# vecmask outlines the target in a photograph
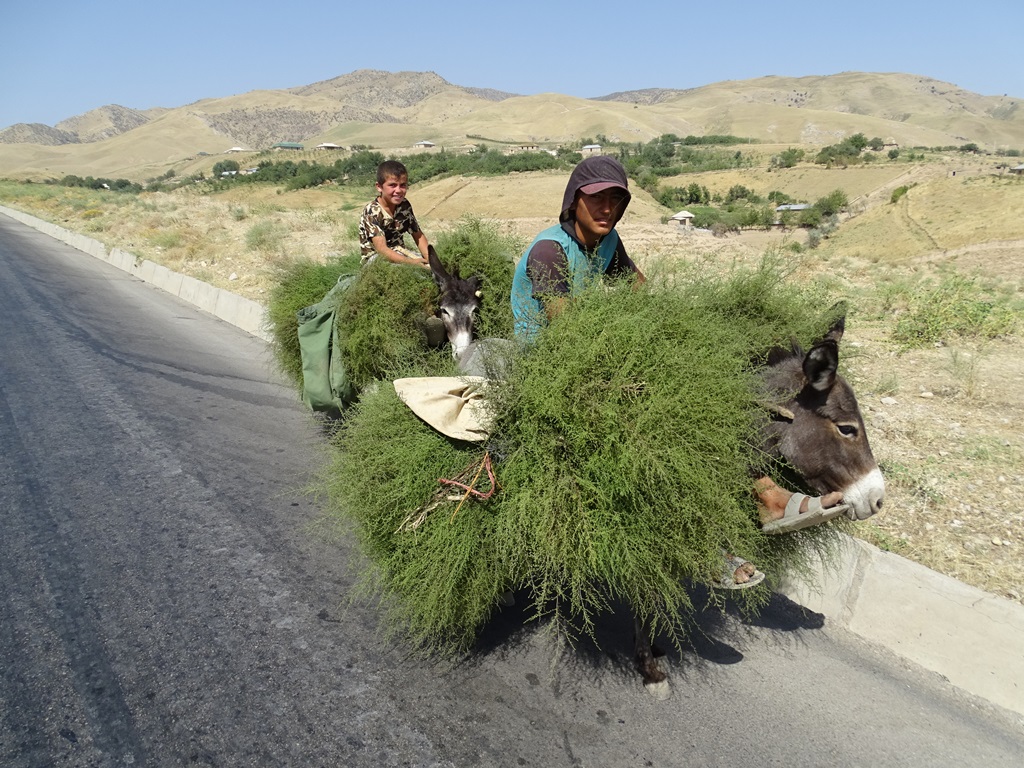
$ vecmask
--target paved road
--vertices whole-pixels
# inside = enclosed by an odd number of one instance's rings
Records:
[[[1019,764],[1024,751],[1021,722],[807,614],[780,597],[757,623],[709,611],[693,649],[669,655],[675,686],[674,698],[660,703],[645,694],[628,665],[626,623],[611,620],[599,628],[604,653],[588,646],[556,656],[550,642],[510,608],[500,616],[472,656],[460,663],[427,662],[380,642],[373,608],[347,605],[354,554],[347,539],[327,540],[315,526],[319,512],[302,490],[321,453],[322,438],[290,389],[275,375],[264,343],[5,217],[0,217],[0,766],[730,766],[981,766]]]

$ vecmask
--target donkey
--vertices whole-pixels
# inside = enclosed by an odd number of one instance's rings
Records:
[[[482,278],[478,276],[465,279],[461,278],[456,265],[449,274],[445,269],[432,245],[428,249],[428,262],[435,281],[440,292],[438,313],[452,348],[453,357],[458,359],[469,346],[473,339],[473,327],[476,314],[480,307],[482,298]]]
[[[871,451],[862,417],[852,388],[838,373],[838,346],[845,328],[845,317],[840,317],[824,337],[806,352],[794,343],[790,349],[776,348],[770,351],[758,375],[759,396],[773,416],[758,438],[768,457],[786,462],[805,485],[823,495],[834,492],[841,493],[847,516],[856,520],[866,519],[881,510],[884,498],[884,480]],[[637,618],[635,622],[635,645],[636,659],[646,689],[658,699],[669,696],[667,674],[659,667],[648,631]]]

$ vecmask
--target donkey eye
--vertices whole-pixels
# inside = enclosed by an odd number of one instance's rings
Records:
[[[851,438],[856,438],[859,432],[857,425],[847,424],[837,424],[836,426],[838,430],[843,436]]]
[[[441,307],[440,310],[443,315],[451,317],[451,313],[449,309],[445,307]]]

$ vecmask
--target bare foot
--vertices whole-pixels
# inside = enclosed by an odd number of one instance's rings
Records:
[[[733,580],[737,583],[747,583],[754,575],[756,570],[753,564],[749,562],[744,562],[732,572]],[[727,553],[725,558],[730,559],[734,556]]]
[[[758,571],[753,564],[722,549],[721,553],[723,558],[721,574],[712,586],[723,589],[743,589],[755,586],[763,581],[765,576],[762,572]]]

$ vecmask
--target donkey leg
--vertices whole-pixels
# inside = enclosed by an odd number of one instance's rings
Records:
[[[671,690],[667,674],[662,670],[658,661],[655,657],[655,651],[647,631],[638,617],[634,617],[634,636],[635,656],[643,681],[646,691],[659,700],[667,700],[671,694]]]

